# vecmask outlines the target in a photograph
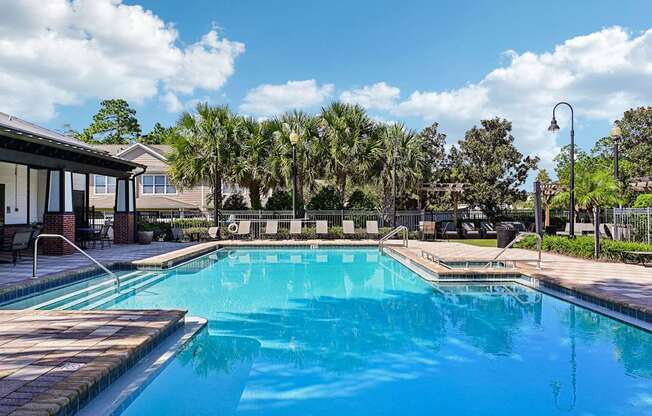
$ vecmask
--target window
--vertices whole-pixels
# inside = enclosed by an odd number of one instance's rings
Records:
[[[177,192],[176,188],[171,182],[167,175],[143,175],[142,180],[142,194],[176,194]]]
[[[102,175],[94,175],[94,188],[95,194],[115,194],[116,180],[114,177],[110,177]]]

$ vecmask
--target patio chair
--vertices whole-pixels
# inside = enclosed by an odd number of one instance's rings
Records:
[[[494,225],[489,222],[483,221],[480,226],[481,231],[484,238],[497,238],[497,233],[495,229]]]
[[[244,221],[240,221],[239,223],[238,230],[236,234],[236,236],[241,237],[249,236],[251,231],[251,221],[246,220]]]
[[[480,230],[476,228],[474,223],[470,222],[463,222],[462,224],[463,230],[463,234],[465,238],[480,238],[481,236]]]
[[[436,237],[436,223],[432,221],[425,221],[422,223],[421,230],[421,240],[425,240],[429,238],[435,239]]]
[[[16,231],[13,235],[10,243],[3,247],[3,251],[10,252],[12,260],[13,265],[16,265],[17,261],[21,256],[21,251],[27,249],[30,244],[32,236],[32,230],[22,230],[20,231]]]
[[[447,239],[452,238],[457,238],[459,237],[459,233],[456,224],[453,222],[446,222],[442,232],[443,236]]]
[[[604,236],[609,239],[614,240],[614,234],[615,236],[614,228],[614,224],[607,223],[603,223],[603,233],[602,231],[603,236]]]
[[[110,225],[106,224],[103,224],[98,232],[93,233],[89,234],[89,239],[93,244],[93,248],[95,248],[98,241],[99,242],[102,250],[104,247],[104,243],[106,242],[110,249],[112,240],[109,234]]]
[[[177,242],[179,242],[183,240],[184,236],[183,229],[174,227],[176,228],[174,228],[171,229],[172,239],[172,241]],[[209,236],[210,234],[210,228],[209,230]]]
[[[316,222],[316,235],[321,236],[328,235],[328,222],[325,220],[319,220],[317,221]]]
[[[290,223],[290,230],[289,232],[291,236],[294,235],[301,235],[302,231],[302,221],[300,220],[292,220]]]
[[[266,236],[276,236],[278,233],[278,220],[267,220],[265,225],[265,229],[263,234]]]
[[[346,236],[350,236],[355,235],[354,221],[350,220],[343,220],[342,222],[343,230],[343,234]]]
[[[374,237],[378,237],[379,233],[378,221],[373,220],[370,220],[366,221],[366,231],[367,237],[374,236]]]
[[[219,231],[219,227],[212,226],[214,227],[208,227],[208,235],[210,239],[215,240],[217,239]]]

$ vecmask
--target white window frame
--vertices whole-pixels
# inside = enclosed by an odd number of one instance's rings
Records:
[[[116,178],[104,175],[94,174],[93,181],[93,186],[94,194],[99,195],[114,195],[116,186]],[[98,177],[104,177],[104,184],[98,187],[97,180]],[[109,186],[109,179],[113,180],[113,192],[108,192]],[[104,190],[98,193],[98,189],[102,189]]]
[[[177,195],[178,191],[175,185],[171,181],[168,175],[164,174],[143,174],[141,178],[141,195],[144,196],[169,195]],[[164,177],[164,184],[163,186],[164,192],[156,192],[156,177]],[[145,177],[152,177],[152,185],[146,185],[152,187],[152,192],[145,192]],[[175,190],[174,192],[168,192],[168,186],[173,186]]]

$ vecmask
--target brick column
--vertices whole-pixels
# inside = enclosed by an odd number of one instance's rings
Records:
[[[47,234],[58,234],[64,236],[74,243],[75,239],[75,217],[74,213],[45,213],[43,219],[44,227],[42,233]],[[73,254],[76,250],[69,244],[61,239],[49,238],[45,238],[39,241],[39,247],[43,246],[43,254],[50,255],[66,255]]]
[[[114,236],[114,244],[130,244],[134,243],[135,221],[135,214],[132,212],[116,212],[114,215],[114,222],[113,226]]]

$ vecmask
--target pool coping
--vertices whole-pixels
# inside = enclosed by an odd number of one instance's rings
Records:
[[[482,283],[486,284],[497,283],[516,283],[588,309],[624,323],[631,325],[648,332],[652,332],[652,311],[640,305],[633,305],[599,296],[587,289],[579,289],[565,286],[553,278],[549,277],[537,270],[533,270],[517,267],[510,273],[500,270],[469,269],[462,273],[442,267],[433,262],[427,262],[421,258],[415,259],[409,257],[391,247],[382,247],[384,252],[410,269],[431,284],[445,283],[464,284]],[[529,282],[521,277],[528,277]]]
[[[127,408],[149,383],[153,381],[177,355],[207,324],[207,320],[200,317],[186,317],[183,327],[168,337],[152,349],[118,379],[106,388],[84,407],[80,409],[76,416],[110,416],[115,415]]]

